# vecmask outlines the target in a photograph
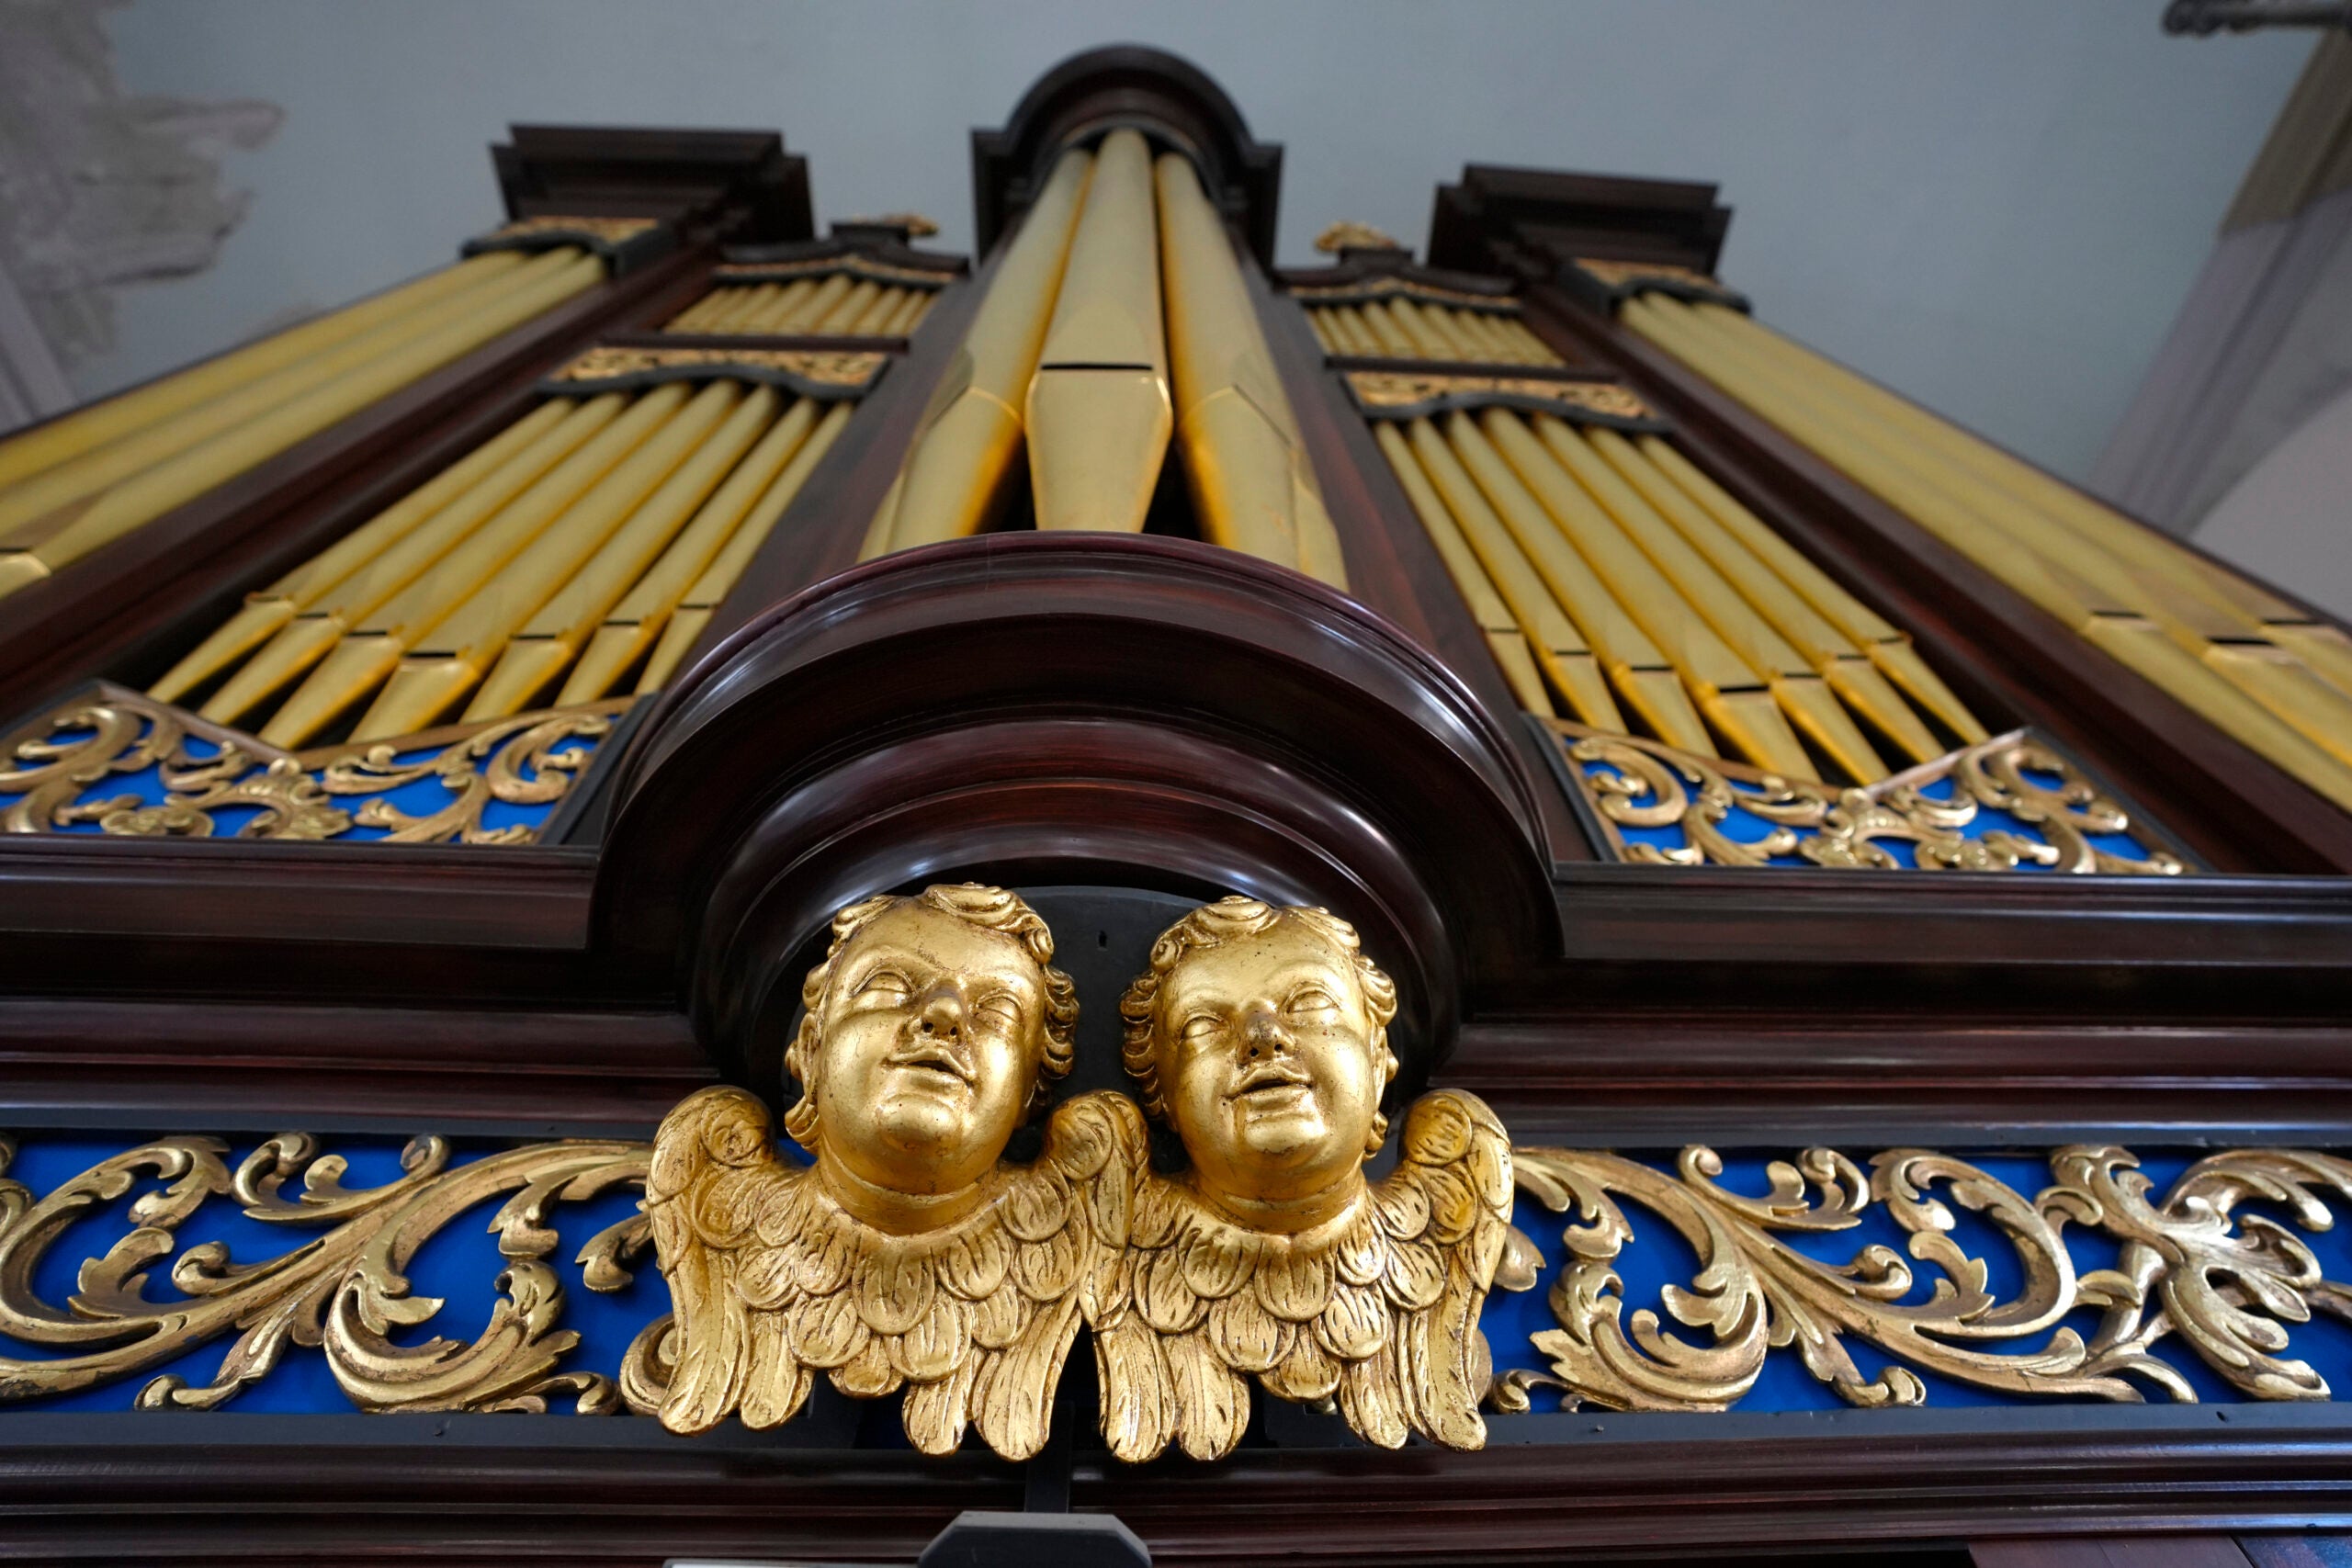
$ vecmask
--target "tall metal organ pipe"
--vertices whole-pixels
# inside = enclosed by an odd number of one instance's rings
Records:
[[[1338,534],[1327,512],[1228,237],[1191,163],[1169,152],[1157,161],[1162,271],[1177,416],[1176,436],[1202,532],[1214,542],[1294,568],[1342,589],[1348,582]]]
[[[943,378],[907,459],[869,530],[862,558],[975,533],[983,526],[1001,500],[1004,482],[1021,451],[1023,430],[1023,406],[1044,344],[1094,156],[1076,148],[1064,153],[1008,249],[956,358]]]
[[[1168,387],[1150,152],[1140,132],[1124,128],[1106,136],[1099,150],[1040,362],[1026,396],[1026,422],[1036,525],[1040,530],[1142,530],[1174,423]]]

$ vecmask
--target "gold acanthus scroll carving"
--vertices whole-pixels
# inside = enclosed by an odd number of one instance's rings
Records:
[[[621,1394],[610,1378],[558,1369],[579,1336],[557,1326],[564,1294],[549,1258],[558,1246],[553,1210],[642,1183],[650,1151],[642,1142],[570,1141],[517,1148],[453,1167],[449,1145],[435,1137],[413,1140],[401,1156],[401,1176],[378,1188],[345,1189],[346,1161],[303,1134],[270,1137],[232,1170],[223,1143],[207,1137],[166,1137],[113,1156],[38,1199],[18,1182],[0,1179],[0,1335],[57,1352],[47,1359],[0,1357],[0,1403],[72,1392],[157,1368],[209,1340],[235,1334],[213,1380],[198,1388],[169,1373],[151,1380],[136,1398],[141,1409],[215,1409],[275,1369],[291,1347],[320,1348],[343,1391],[365,1411],[544,1411],[560,1394],[583,1415],[617,1412]],[[393,1332],[428,1325],[443,1303],[413,1294],[404,1270],[423,1245],[459,1214],[502,1193],[511,1194],[491,1221],[505,1264],[489,1322],[474,1340],[395,1344]],[[162,1184],[130,1201],[134,1227],[104,1254],[80,1265],[75,1293],[62,1308],[40,1299],[32,1283],[44,1255],[60,1235],[153,1180]],[[214,1199],[232,1200],[249,1218],[308,1235],[276,1258],[238,1263],[218,1240],[179,1247],[178,1229]],[[622,1290],[650,1239],[639,1213],[590,1237],[575,1255],[592,1291]],[[179,1300],[148,1300],[148,1271],[165,1262]],[[0,1137],[0,1174],[15,1153]]]
[[[2232,1149],[2193,1162],[2159,1201],[2137,1156],[2118,1146],[2064,1146],[2048,1156],[2052,1184],[2030,1199],[1962,1159],[1917,1148],[1883,1152],[1864,1170],[1838,1152],[1819,1147],[1768,1168],[1769,1193],[1758,1197],[1724,1190],[1720,1157],[1703,1146],[1684,1149],[1674,1174],[1606,1152],[1521,1147],[1514,1151],[1520,1188],[1551,1211],[1575,1213],[1549,1303],[1560,1327],[1532,1337],[1551,1368],[1505,1371],[1492,1391],[1498,1408],[1525,1410],[1529,1387],[1559,1388],[1566,1404],[1623,1410],[1723,1410],[1749,1392],[1770,1349],[1793,1348],[1811,1374],[1857,1406],[1917,1405],[1928,1397],[1919,1371],[2007,1393],[2140,1401],[2152,1390],[2194,1403],[2192,1384],[2154,1348],[2175,1336],[2242,1395],[2259,1400],[2327,1400],[2330,1386],[2309,1362],[2288,1357],[2290,1327],[2321,1313],[2352,1323],[2352,1287],[2326,1279],[2311,1247],[2284,1224],[2245,1205],[2277,1206],[2306,1231],[2332,1228],[2324,1191],[2352,1199],[2352,1160],[2301,1149]],[[1672,1333],[1651,1309],[1630,1313],[1613,1264],[1634,1235],[1623,1201],[1658,1215],[1691,1247],[1699,1265],[1691,1284],[1665,1289],[1666,1312],[1703,1341]],[[1823,1263],[1781,1237],[1854,1229],[1875,1203],[1906,1234],[1908,1259],[1883,1245],[1865,1245],[1845,1264]],[[1988,1267],[1955,1241],[1953,1206],[1986,1220],[2015,1252],[2022,1282],[2009,1300],[1987,1291]],[[2116,1243],[2116,1266],[2078,1272],[2063,1235],[2072,1224]],[[1844,1346],[1849,1337],[1869,1343],[1895,1362],[1875,1377],[1862,1373]],[[2086,1307],[2101,1314],[2088,1340],[2064,1320]],[[1926,1300],[1916,1300],[1914,1262],[1935,1271]]]
[[[1825,867],[1892,871],[1902,864],[1886,844],[1907,842],[1914,865],[1922,870],[2016,871],[2030,868],[2077,874],[2181,875],[2190,869],[2144,819],[2136,818],[2060,753],[2025,729],[2007,732],[1867,786],[1841,788],[1743,770],[1643,738],[1605,733],[1554,719],[1579,790],[1610,828],[1679,828],[1686,842],[1671,847],[1621,840],[1611,846],[1623,859],[1644,863],[1763,866],[1788,855]],[[2039,840],[1996,828],[1970,837],[1963,830],[1984,812],[2001,812],[2040,835]],[[1770,826],[1760,839],[1735,839],[1722,827],[1736,808]],[[2143,841],[2144,856],[2122,854],[2102,842],[2126,834]],[[1952,786],[1940,799],[1925,794],[1926,787],[1947,778]],[[1751,787],[1736,789],[1731,780],[1745,773]]]
[[[1549,1299],[1558,1327],[1534,1337],[1550,1367],[1502,1371],[1485,1390],[1489,1409],[1525,1410],[1532,1386],[1562,1389],[1567,1404],[1631,1410],[1724,1410],[1748,1393],[1770,1351],[1792,1350],[1814,1375],[1858,1405],[1915,1405],[1928,1397],[1923,1372],[2021,1397],[2195,1399],[2179,1362],[2191,1354],[2242,1397],[2261,1401],[2331,1399],[2330,1383],[2290,1342],[2315,1314],[2352,1322],[2352,1285],[2331,1280],[2300,1234],[2332,1229],[2335,1201],[2352,1199],[2352,1160],[2321,1151],[2238,1148],[2198,1158],[2161,1195],[2130,1150],[2077,1145],[2049,1153],[2050,1185],[2030,1198],[1976,1166],[1930,1150],[1890,1150],[1863,1168],[1830,1149],[1770,1167],[1764,1194],[1726,1190],[1713,1151],[1690,1147],[1671,1171],[1606,1152],[1523,1147],[1511,1152],[1518,1186],[1530,1200],[1573,1216]],[[217,1139],[165,1137],[113,1156],[41,1195],[0,1179],[0,1337],[47,1353],[0,1356],[0,1404],[59,1395],[155,1371],[208,1342],[230,1341],[209,1381],[152,1375],[135,1402],[149,1409],[220,1409],[299,1349],[321,1352],[345,1394],[369,1412],[542,1411],[560,1398],[583,1416],[658,1410],[678,1377],[679,1325],[663,1315],[637,1336],[614,1379],[567,1367],[559,1230],[565,1208],[646,1182],[651,1145],[592,1140],[540,1144],[458,1163],[440,1139],[414,1140],[396,1179],[374,1188],[345,1187],[346,1163],[307,1134],[271,1137],[233,1167]],[[1433,1404],[1411,1358],[1453,1352],[1453,1318],[1408,1311],[1415,1280],[1375,1274],[1362,1239],[1332,1248],[1332,1298],[1310,1319],[1311,1291],[1289,1294],[1319,1250],[1306,1234],[1204,1226],[1185,1208],[1168,1245],[1124,1253],[1095,1302],[1126,1300],[1132,1343],[1166,1412],[1196,1409],[1251,1374],[1272,1390],[1296,1389],[1295,1340],[1279,1356],[1238,1333],[1262,1310],[1274,1336],[1332,1336],[1366,1305],[1388,1325],[1404,1414],[1460,1412],[1458,1383]],[[1436,1095],[1407,1113],[1406,1160],[1424,1171],[1372,1189],[1383,1244],[1396,1255],[1392,1208],[1426,1245],[1460,1222],[1461,1189],[1429,1171],[1481,1179],[1487,1127],[1469,1107]],[[414,1295],[406,1272],[420,1248],[486,1201],[503,1197],[490,1223],[503,1260],[489,1323],[471,1341],[395,1339],[433,1323],[442,1303]],[[1663,1293],[1668,1316],[1631,1308],[1614,1266],[1634,1234],[1629,1206],[1660,1217],[1697,1255],[1691,1283]],[[571,1253],[591,1292],[625,1290],[653,1240],[646,1214],[605,1225]],[[124,1206],[133,1228],[77,1268],[71,1299],[43,1301],[33,1283],[56,1242]],[[233,1258],[220,1241],[180,1242],[215,1202],[289,1235],[278,1257]],[[1876,1207],[1908,1238],[1902,1249],[1863,1244],[1844,1263],[1822,1261],[1785,1239],[1855,1230]],[[1984,1220],[2017,1254],[2018,1287],[1996,1293],[1989,1263],[1961,1247],[1954,1209]],[[930,1287],[959,1277],[976,1304],[974,1230],[951,1227],[931,1257]],[[1526,1236],[1504,1234],[1495,1284],[1529,1289],[1542,1263]],[[1203,1301],[1195,1330],[1172,1329],[1153,1292],[1179,1285]],[[1268,1370],[1225,1382],[1204,1375],[1238,1342]],[[1062,1175],[1094,1159],[1082,1121],[1050,1156]],[[2080,1269],[2066,1244],[2066,1226],[2096,1235],[2112,1266]],[[1116,1402],[1103,1411],[1114,1435],[1148,1429],[1152,1411]],[[1012,1290],[1040,1281],[1011,1246],[998,1255]],[[1845,1348],[1859,1338],[1895,1363],[1869,1377]],[[1135,1124],[1132,1111],[1109,1116],[1107,1173]],[[1138,1216],[1177,1184],[1157,1179],[1132,1197]],[[1340,1287],[1377,1279],[1379,1302]],[[2085,1308],[2097,1316],[2082,1332],[2064,1320]],[[864,1327],[854,1295],[832,1298]],[[16,1152],[0,1137],[0,1178]],[[178,1294],[151,1300],[153,1277]]]
[[[390,842],[509,844],[531,842],[538,829],[521,823],[492,825],[490,807],[547,806],[562,799],[584,773],[589,743],[604,739],[627,700],[610,700],[493,721],[449,726],[370,745],[340,744],[291,753],[136,693],[101,682],[0,740],[0,797],[14,797],[0,812],[0,833],[51,833],[92,822],[107,835],[154,838],[212,836],[220,827],[215,813],[251,811],[234,831],[239,838],[328,840],[360,827],[383,829]],[[449,799],[423,816],[405,813],[383,796],[426,779],[438,780]],[[125,779],[152,768],[164,793],[161,801],[102,791],[110,779]],[[196,753],[190,740],[207,742],[209,753]]]

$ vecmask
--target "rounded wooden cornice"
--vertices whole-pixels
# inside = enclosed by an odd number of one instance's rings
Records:
[[[1144,46],[1122,45],[1088,51],[1064,60],[1034,83],[1001,130],[972,132],[978,252],[984,256],[1047,177],[1061,149],[1118,125],[1135,125],[1193,158],[1214,201],[1238,226],[1262,266],[1272,266],[1283,148],[1255,141],[1234,101],[1208,73],[1177,55]]]
[[[876,891],[970,877],[1011,885],[1132,887],[1206,899],[1229,892],[1329,907],[1361,927],[1368,950],[1397,978],[1405,1003],[1394,1033],[1410,1087],[1450,1046],[1464,987],[1513,970],[1559,942],[1531,790],[1506,737],[1446,669],[1382,618],[1310,579],[1188,540],[1023,534],[971,538],[899,554],[831,579],[746,626],[681,678],[650,713],[623,758],[594,897],[592,942],[618,981],[673,976],[703,1038],[727,1069],[768,1090],[800,983],[834,908]]]

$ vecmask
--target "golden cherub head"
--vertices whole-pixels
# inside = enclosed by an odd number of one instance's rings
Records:
[[[1125,1066],[1139,1080],[1148,1111],[1174,1126],[1191,1159],[1194,1182],[1205,1197],[1268,1229],[1309,1224],[1358,1189],[1357,1172],[1386,1136],[1379,1101],[1399,1066],[1387,1045],[1386,1026],[1396,1011],[1396,985],[1363,952],[1354,927],[1319,908],[1281,908],[1235,896],[1193,911],[1155,942],[1148,968],[1122,998]]]
[[[807,1013],[785,1060],[804,1092],[785,1118],[787,1133],[816,1155],[820,1178],[854,1213],[893,1230],[899,1218],[940,1223],[936,1206],[920,1203],[968,1191],[996,1165],[1014,1130],[1071,1066],[1078,1006],[1072,981],[1050,963],[1055,946],[1046,923],[1018,895],[1001,888],[966,884],[865,900],[836,914],[827,956],[808,974],[802,992]],[[894,1212],[894,1197],[916,1200],[919,1214]]]

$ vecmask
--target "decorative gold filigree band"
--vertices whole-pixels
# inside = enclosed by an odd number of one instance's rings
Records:
[[[1675,1174],[1604,1152],[1520,1147],[1512,1152],[1519,1188],[1555,1213],[1576,1212],[1549,1300],[1559,1328],[1532,1336],[1551,1368],[1501,1373],[1493,1391],[1501,1407],[1524,1409],[1530,1386],[1559,1388],[1566,1404],[1625,1410],[1724,1410],[1751,1390],[1770,1349],[1794,1348],[1807,1371],[1857,1406],[1917,1405],[1928,1399],[1921,1371],[2001,1393],[2140,1401],[2153,1389],[2187,1403],[2198,1397],[2179,1368],[2154,1352],[2171,1336],[2240,1394],[2257,1400],[2325,1400],[2331,1389],[2312,1365],[2289,1356],[2290,1327],[2319,1313],[2352,1321],[2352,1289],[2327,1279],[2307,1244],[2268,1214],[2240,1213],[2246,1204],[2278,1205],[2306,1231],[2332,1227],[2324,1190],[2352,1198],[2352,1161],[2291,1148],[2232,1150],[2195,1161],[2157,1201],[2137,1155],[2115,1145],[2068,1145],[2048,1155],[2052,1184],[2030,1199],[1967,1161],[1917,1148],[1884,1152],[1864,1171],[1839,1152],[1817,1147],[1768,1168],[1770,1192],[1751,1197],[1721,1187],[1722,1160],[1703,1145],[1683,1149]],[[1691,1284],[1667,1286],[1663,1303],[1676,1324],[1705,1332],[1701,1343],[1671,1334],[1653,1310],[1628,1312],[1615,1262],[1634,1234],[1621,1203],[1628,1200],[1669,1224],[1698,1256]],[[1781,1237],[1854,1229],[1877,1204],[1906,1235],[1909,1262],[1884,1245],[1865,1245],[1843,1264],[1819,1262]],[[2022,1282],[2007,1300],[1988,1290],[1989,1267],[1954,1240],[1955,1207],[1989,1223],[2014,1249]],[[2079,1271],[2063,1234],[2070,1224],[2115,1244],[2115,1267]],[[1860,1371],[1844,1345],[1847,1337],[1865,1342],[1895,1362],[1873,1378]],[[2088,1341],[2063,1320],[2082,1308],[2101,1314]],[[1933,1273],[1931,1289],[1918,1291],[1914,1260]]]
[[[1398,299],[1491,314],[1515,316],[1521,313],[1521,302],[1506,294],[1484,294],[1453,288],[1396,274],[1382,274],[1334,285],[1293,285],[1286,292],[1304,306],[1338,306]]]
[[[668,383],[729,379],[778,386],[808,398],[828,400],[855,399],[871,390],[891,357],[884,354],[692,347],[623,347],[605,345],[588,349],[553,373],[540,386],[552,396],[647,388]]]
[[[449,726],[390,741],[288,752],[150,698],[104,682],[0,740],[0,833],[62,832],[93,822],[106,834],[139,837],[211,837],[220,827],[219,813],[253,812],[231,830],[240,838],[328,840],[359,828],[383,828],[387,841],[505,844],[533,841],[538,829],[520,823],[489,826],[484,818],[492,806],[554,807],[582,776],[590,752],[575,742],[601,740],[630,699],[616,699],[499,720]],[[445,806],[421,816],[405,813],[382,796],[427,779],[437,779],[451,796]],[[101,788],[155,769],[162,798]],[[195,755],[190,740],[208,742],[209,754]]]
[[[2075,1145],[2047,1153],[2051,1184],[2030,1197],[1961,1157],[1907,1147],[1860,1164],[1826,1147],[1769,1165],[1762,1195],[1727,1190],[1713,1150],[1686,1147],[1670,1171],[1608,1152],[1521,1146],[1510,1152],[1520,1192],[1570,1221],[1548,1298],[1557,1326],[1532,1337],[1549,1366],[1499,1371],[1488,1395],[1491,1409],[1526,1410],[1531,1388],[1557,1388],[1567,1404],[1625,1410],[1725,1410],[1748,1393],[1773,1349],[1792,1349],[1811,1374],[1858,1406],[1922,1404],[1927,1373],[2014,1397],[2196,1400],[2191,1381],[2158,1350],[2171,1337],[2241,1396],[2266,1401],[2332,1398],[2326,1377],[2291,1351],[2290,1332],[2316,1313],[2352,1322],[2352,1286],[2330,1279],[2299,1234],[2333,1227],[2328,1193],[2352,1200],[2352,1159],[2306,1149],[2234,1149],[2197,1158],[2159,1198],[2137,1155],[2114,1145]],[[163,1137],[107,1159],[41,1196],[0,1179],[0,1334],[50,1355],[0,1358],[0,1403],[62,1394],[150,1371],[211,1340],[235,1337],[209,1382],[158,1375],[137,1396],[141,1408],[215,1409],[265,1377],[295,1348],[321,1348],[343,1392],[368,1411],[543,1410],[560,1395],[583,1415],[654,1410],[672,1374],[672,1318],[659,1314],[639,1333],[615,1378],[562,1368],[578,1335],[560,1327],[560,1207],[643,1187],[652,1145],[604,1140],[546,1142],[457,1165],[443,1139],[417,1138],[401,1154],[402,1175],[379,1188],[345,1188],[345,1162],[306,1134],[271,1137],[232,1168],[218,1139]],[[462,1214],[504,1194],[491,1222],[503,1262],[489,1322],[472,1341],[393,1339],[432,1323],[442,1303],[413,1295],[406,1271],[420,1249]],[[1696,1341],[1627,1302],[1617,1265],[1634,1235],[1628,1205],[1671,1225],[1697,1256],[1691,1282],[1664,1291],[1665,1312]],[[73,1301],[52,1305],[32,1285],[51,1247],[71,1228],[129,1198],[134,1229],[78,1269]],[[277,1258],[238,1262],[219,1241],[182,1247],[178,1231],[215,1198],[300,1240]],[[651,1245],[647,1217],[637,1213],[590,1236],[573,1254],[592,1292],[624,1290]],[[1821,1261],[1784,1239],[1859,1230],[1876,1209],[1905,1235],[1908,1256],[1869,1243],[1842,1262]],[[2015,1291],[1989,1289],[1993,1269],[1957,1241],[1955,1209],[1993,1228],[2015,1252]],[[2067,1246],[2069,1225],[2112,1248],[2113,1267],[2082,1269]],[[1864,1342],[1894,1362],[1873,1377],[1856,1366],[1847,1341]],[[178,1300],[148,1300],[147,1272],[164,1265]],[[1516,1289],[1536,1282],[1524,1254],[1496,1277]],[[2099,1314],[2087,1338],[2064,1320],[2085,1309]],[[16,1151],[0,1137],[0,1174]]]
[[[1342,378],[1360,411],[1367,419],[1406,421],[1453,411],[1503,405],[1552,414],[1573,423],[1658,433],[1670,428],[1641,397],[1615,383],[1484,375],[1351,370]]]
[[[837,275],[892,287],[937,291],[958,280],[952,272],[898,266],[854,254],[789,262],[723,264],[714,268],[709,280],[712,288],[750,286],[761,283],[819,280]]]
[[[2007,732],[1865,787],[1844,788],[1764,773],[1759,770],[1677,750],[1656,740],[1601,732],[1565,720],[1549,720],[1569,774],[1599,823],[1605,848],[1619,860],[1652,864],[1762,866],[1792,857],[1821,867],[1905,869],[1888,844],[1908,843],[1912,868],[1989,871],[2042,870],[2083,874],[2177,875],[2192,869],[2184,855],[2086,776],[2080,766],[2028,729]],[[1759,836],[1738,839],[1725,829],[1737,812],[1765,827]],[[1667,830],[1679,843],[1630,838],[1625,829]],[[1973,835],[1966,830],[1996,813],[2017,828],[1991,827]],[[2138,844],[2140,855],[2120,852],[2118,839]],[[1925,792],[1946,779],[1951,787],[1939,797]]]

